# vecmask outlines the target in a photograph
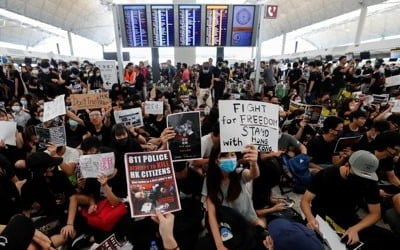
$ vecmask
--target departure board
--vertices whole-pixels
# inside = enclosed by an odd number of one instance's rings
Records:
[[[201,34],[201,5],[179,5],[179,46],[200,46]]]
[[[254,21],[255,5],[235,5],[233,12],[232,29],[232,33],[231,46],[252,46],[253,27]]]
[[[154,47],[175,46],[174,39],[174,9],[173,5],[151,5],[152,24],[153,38],[153,43]]]
[[[227,41],[227,37],[228,15],[228,5],[207,5],[206,8],[206,46],[225,46]]]
[[[126,47],[140,47],[149,46],[149,40],[147,28],[146,8],[145,5],[124,5],[123,8],[124,22],[125,26],[126,38]]]

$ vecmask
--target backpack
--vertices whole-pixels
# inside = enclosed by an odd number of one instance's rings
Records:
[[[294,183],[293,192],[301,194],[303,194],[311,181],[311,174],[309,170],[309,165],[310,157],[304,154],[300,154],[296,156],[287,161],[287,166],[292,174],[293,174],[294,179]]]

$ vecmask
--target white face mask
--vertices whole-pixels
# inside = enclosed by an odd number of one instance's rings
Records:
[[[48,74],[50,72],[49,68],[42,68],[42,72],[46,74]]]
[[[19,112],[21,109],[21,107],[17,105],[13,106],[12,107],[13,112]]]
[[[33,69],[32,72],[33,75],[38,75],[39,71],[37,69]]]
[[[102,73],[96,73],[96,75],[98,78],[101,74]]]
[[[57,68],[59,69],[57,70],[62,71],[63,69],[63,67],[61,66]]]

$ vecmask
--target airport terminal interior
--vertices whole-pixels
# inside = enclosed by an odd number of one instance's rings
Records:
[[[0,250],[121,250],[396,250],[400,250],[400,24],[400,0],[24,0],[0,0]]]

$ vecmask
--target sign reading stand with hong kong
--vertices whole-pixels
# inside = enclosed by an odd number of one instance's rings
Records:
[[[248,144],[252,144],[256,146],[259,152],[269,152],[278,150],[279,128],[279,107],[278,105],[255,101],[237,100],[220,100],[219,103],[220,140],[221,148],[221,152],[238,152],[243,151],[244,146]]]

